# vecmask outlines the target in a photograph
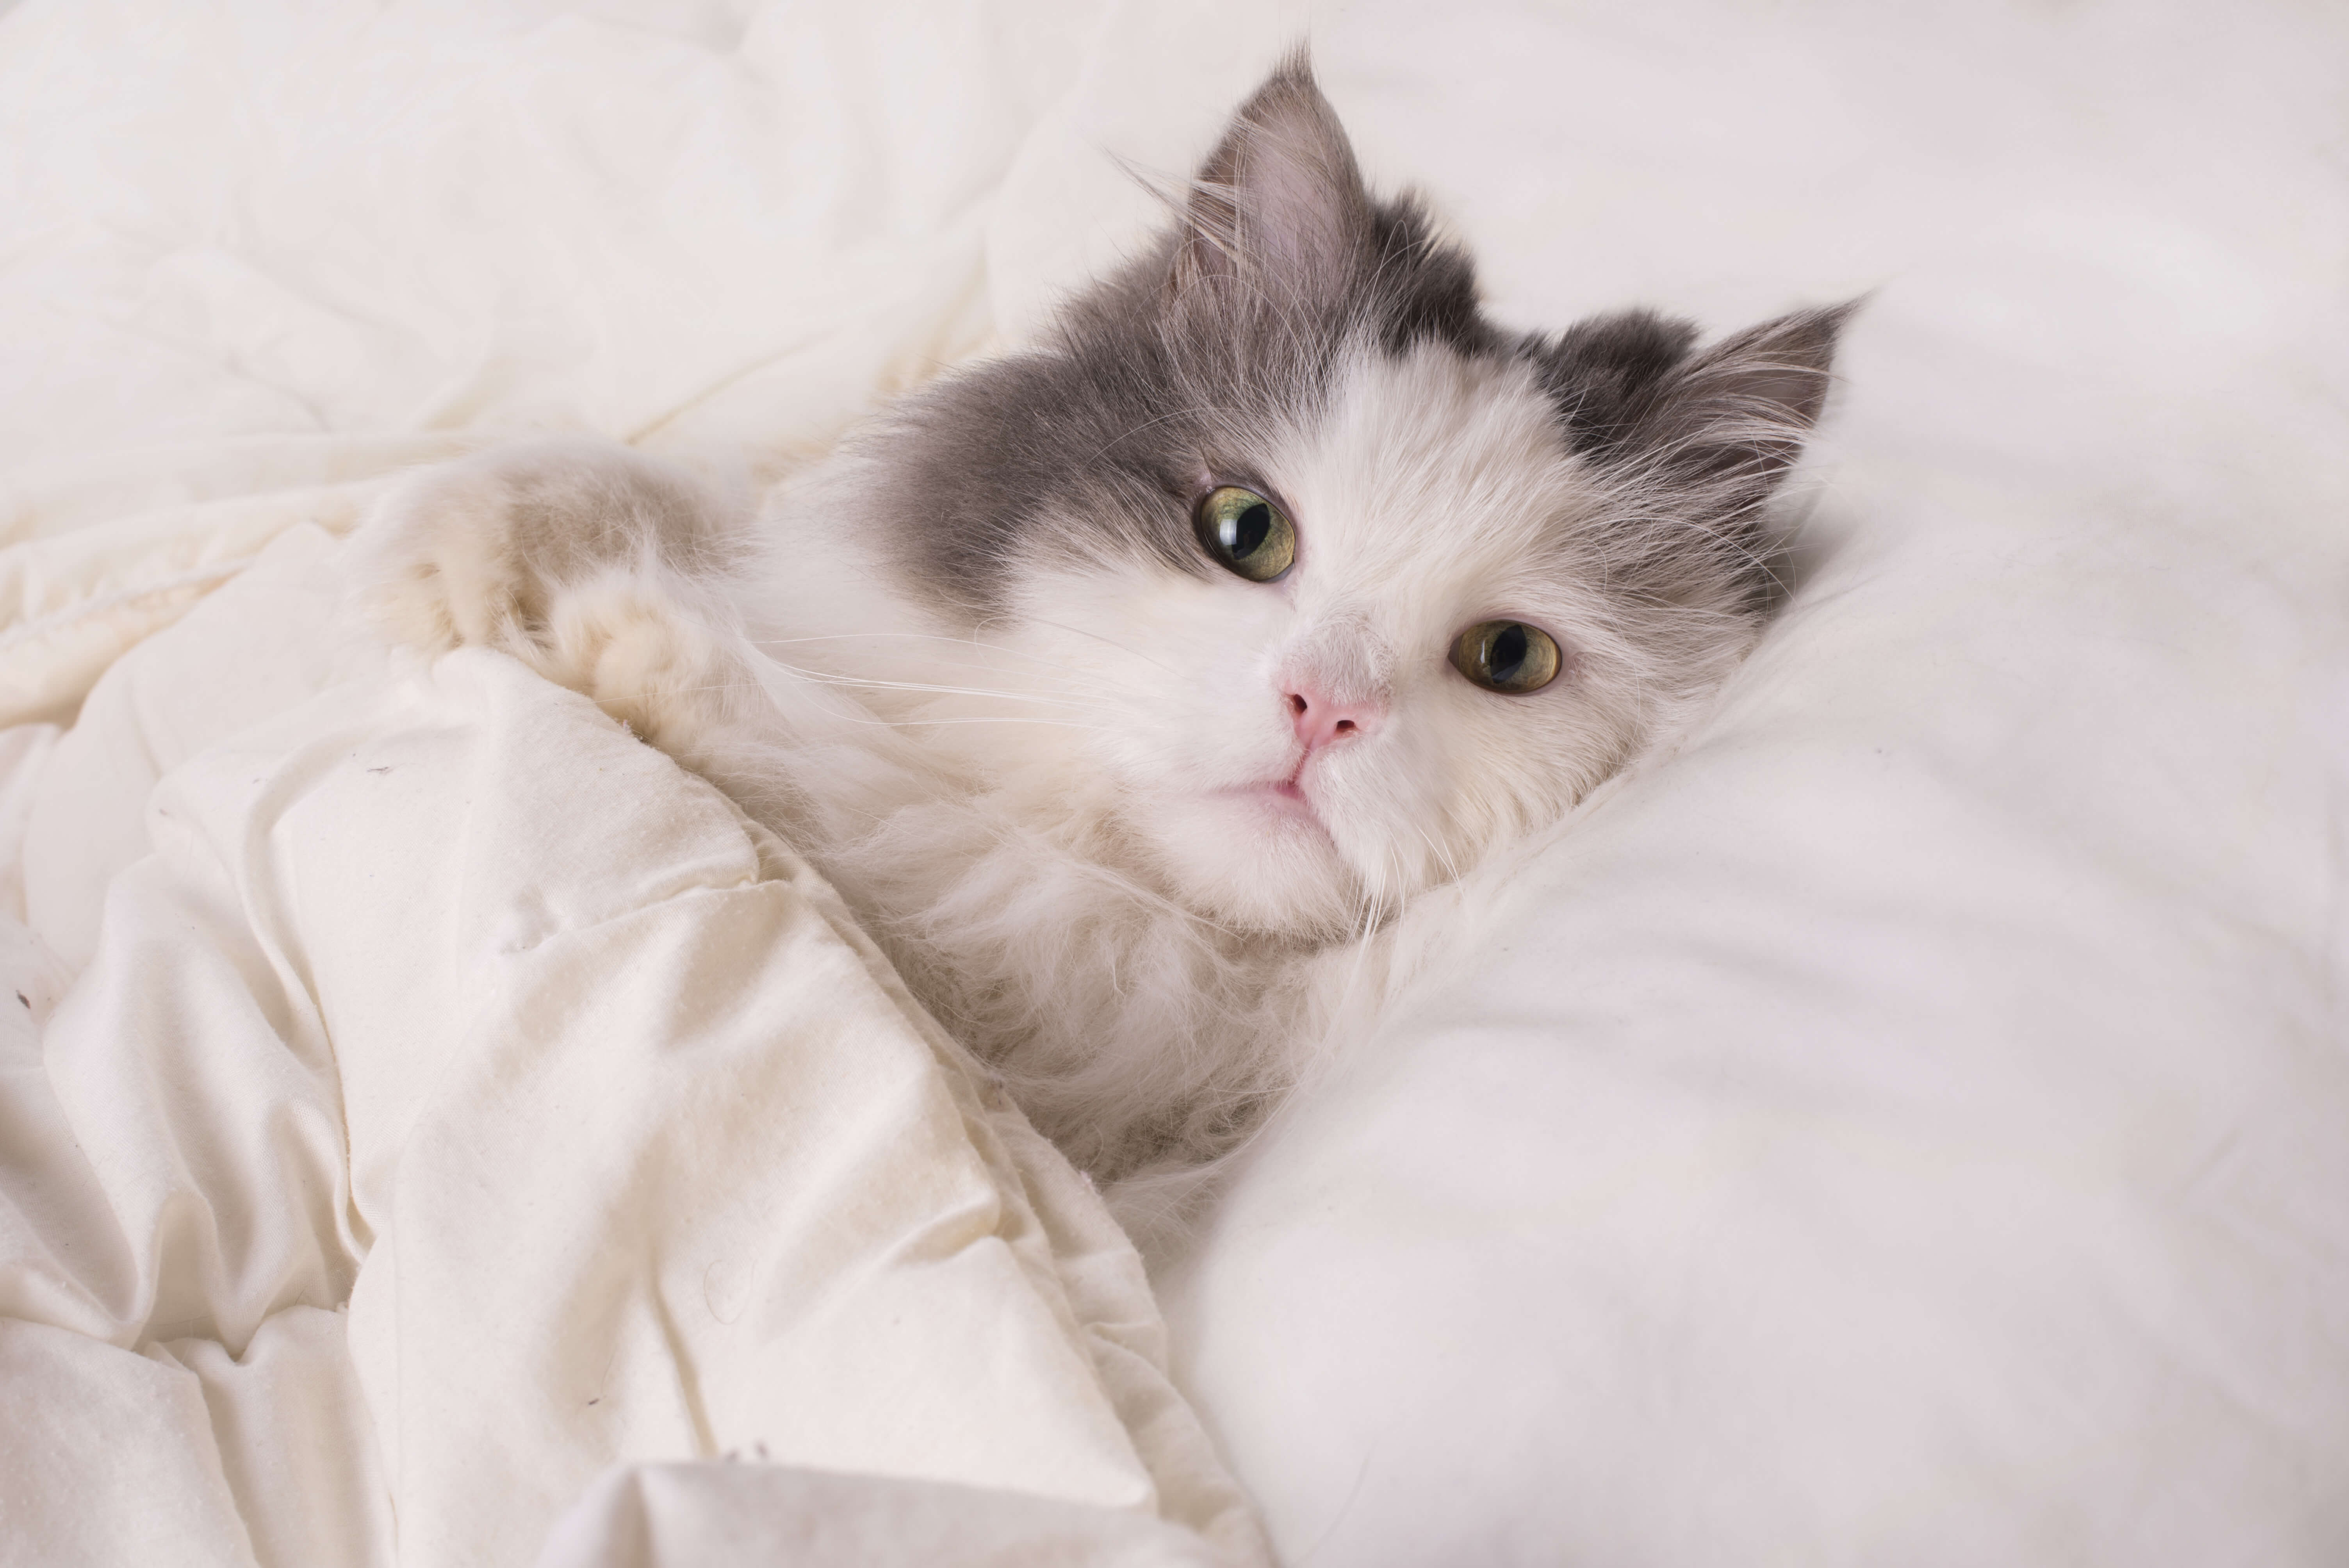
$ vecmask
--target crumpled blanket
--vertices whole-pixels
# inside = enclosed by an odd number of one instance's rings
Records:
[[[347,623],[333,537],[306,523],[278,538],[254,566],[112,666],[67,733],[16,729],[5,793],[26,833],[27,928],[11,921],[5,1164],[0,1175],[0,1456],[8,1562],[309,1564],[528,1562],[598,1473],[623,1462],[734,1459],[712,1476],[667,1471],[606,1483],[547,1561],[763,1561],[626,1546],[673,1515],[705,1544],[738,1515],[771,1532],[850,1532],[860,1562],[940,1562],[938,1539],[1071,1542],[1073,1562],[1247,1562],[1259,1552],[1248,1510],[1163,1371],[1164,1333],[1137,1256],[1089,1187],[916,1005],[818,876],[718,794],[579,699],[493,654],[394,658]]]

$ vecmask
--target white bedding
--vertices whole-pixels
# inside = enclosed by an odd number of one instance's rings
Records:
[[[10,788],[28,791],[24,1008],[13,1019],[0,1371],[8,1393],[6,1555],[28,1561],[337,1563],[532,1562],[554,1523],[611,1464],[728,1456],[792,1471],[826,1531],[859,1532],[859,1561],[940,1562],[925,1513],[998,1523],[1007,1542],[1098,1538],[1091,1561],[1208,1562],[1204,1539],[1247,1561],[1254,1523],[1162,1369],[1164,1333],[1136,1256],[1088,1187],[928,1022],[812,873],[714,794],[579,700],[492,655],[398,668],[345,625],[334,539],[306,523],[281,534],[253,566],[114,665],[60,742],[21,758]],[[557,1562],[632,1561],[613,1538],[580,1527]],[[763,1480],[668,1482],[713,1506]],[[1020,1513],[992,1491],[1092,1506]]]
[[[1786,614],[1688,752],[1599,803],[1459,931],[1457,952],[1276,1126],[1190,1248],[1161,1272],[1179,1398],[1140,1266],[1079,1180],[967,1070],[789,851],[593,712],[488,655],[393,666],[337,615],[334,540],[398,467],[549,427],[783,466],[893,387],[1030,325],[1058,291],[1128,244],[1149,206],[1104,154],[1179,171],[1306,14],[1276,6],[629,5],[23,4],[0,24],[0,934],[22,1006],[0,1029],[0,1561],[308,1563],[1018,1560],[1184,1562],[1257,1549],[1211,1434],[1290,1563],[2332,1563],[2349,1555],[2349,196],[2339,181],[2349,25],[2324,6],[1978,8],[1351,5],[1310,16],[1319,68],[1375,179],[1421,181],[1479,249],[1497,310],[1527,326],[1636,299],[1735,322],[1866,288]]]

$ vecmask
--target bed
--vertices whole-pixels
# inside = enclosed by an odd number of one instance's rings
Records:
[[[297,1564],[864,1563],[2334,1564],[2349,1553],[2349,213],[2348,17],[2319,5],[1950,7],[1247,5],[415,4],[20,0],[0,15],[0,1563]],[[394,655],[343,611],[340,542],[399,473],[519,434],[587,430],[754,480],[789,471],[891,393],[1021,335],[1152,220],[1141,171],[1185,170],[1267,65],[1301,34],[1374,181],[1417,184],[1478,252],[1495,313],[1528,327],[1647,302],[1725,326],[1866,292],[1821,442],[1795,489],[1787,603],[1704,727],[1673,758],[1599,797],[1459,919],[1442,958],[1275,1119],[1194,1226],[1139,1254],[1090,1190],[930,1020],[795,852],[577,699],[492,655]]]

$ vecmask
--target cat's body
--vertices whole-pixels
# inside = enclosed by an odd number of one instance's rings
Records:
[[[1478,314],[1467,258],[1432,238],[1416,206],[1370,199],[1334,119],[1298,60],[1246,105],[1160,247],[1072,304],[1045,342],[915,394],[758,511],[618,448],[543,442],[428,473],[396,496],[367,534],[376,613],[410,642],[497,645],[595,699],[803,849],[860,912],[944,1024],[1002,1072],[1040,1129],[1104,1181],[1212,1158],[1297,1074],[1341,997],[1379,977],[1398,911],[1565,810],[1681,725],[1752,644],[1764,585],[1758,513],[1818,412],[1840,310],[1795,315],[1696,354],[1690,328],[1640,313],[1597,319],[1554,339],[1506,335]]]

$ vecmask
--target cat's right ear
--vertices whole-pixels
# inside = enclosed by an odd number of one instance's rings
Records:
[[[1275,301],[1328,296],[1340,290],[1375,239],[1371,204],[1344,129],[1313,80],[1306,50],[1299,46],[1238,110],[1221,141],[1191,184],[1167,283],[1177,297],[1219,284],[1253,284]]]

